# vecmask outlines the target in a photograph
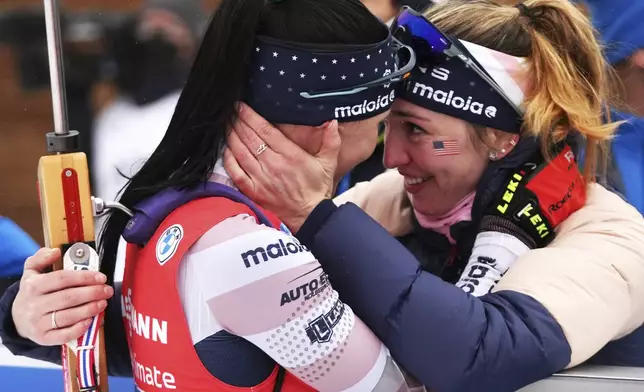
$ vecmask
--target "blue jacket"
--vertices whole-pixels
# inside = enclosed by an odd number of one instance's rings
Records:
[[[17,225],[13,221],[6,217],[0,216],[0,278],[13,277],[19,277],[22,273],[23,267],[25,260],[36,252],[39,248],[38,244],[26,233]]]
[[[513,291],[498,291],[477,298],[423,270],[418,261],[403,245],[355,205],[349,203],[337,208],[332,201],[326,201],[317,206],[297,235],[301,242],[314,252],[341,297],[387,346],[396,360],[423,384],[442,392],[513,391],[563,370],[571,362],[571,348],[558,322],[543,305],[528,295]],[[644,328],[625,338],[608,344],[591,362],[608,365],[635,365],[644,363],[642,347]]]
[[[438,258],[439,239],[418,233],[414,240],[393,238],[378,224],[352,203],[337,207],[329,200],[317,206],[296,236],[315,254],[341,297],[389,348],[394,358],[425,385],[439,391],[475,392],[482,391],[513,391],[563,370],[571,361],[571,347],[559,323],[543,305],[527,294],[515,291],[498,291],[478,298],[468,295],[449,282],[451,273]],[[608,365],[635,365],[644,363],[643,328],[623,339],[609,343],[591,362]],[[480,214],[490,196],[498,189],[499,174],[516,164],[531,147],[522,142],[508,158],[491,165],[483,175],[473,210],[473,218]],[[464,235],[457,239],[457,253],[467,261],[466,253],[471,250],[472,232],[458,229]],[[418,242],[428,243],[422,248],[431,252],[419,251]],[[430,272],[441,273],[441,279]]]
[[[570,360],[570,348],[560,326],[542,305],[529,296],[514,292],[505,292],[490,294],[477,298],[423,270],[416,259],[401,243],[391,236],[378,224],[353,204],[346,204],[338,208],[329,200],[318,206],[297,235],[301,242],[314,252],[342,298],[354,310],[390,350],[393,357],[422,383],[440,392],[514,391],[526,385],[547,377],[567,366]]]

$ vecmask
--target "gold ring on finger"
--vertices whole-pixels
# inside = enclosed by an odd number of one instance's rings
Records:
[[[59,327],[56,322],[56,312],[57,312],[56,310],[51,313],[51,323],[52,329],[59,329]]]
[[[264,143],[260,145],[256,152],[256,156],[258,156],[268,149],[268,145],[265,143]]]

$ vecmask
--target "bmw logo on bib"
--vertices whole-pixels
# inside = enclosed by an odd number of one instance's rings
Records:
[[[156,250],[156,256],[158,261],[161,266],[170,259],[174,255],[183,236],[183,229],[181,225],[177,224],[166,229],[160,237],[157,243]]]

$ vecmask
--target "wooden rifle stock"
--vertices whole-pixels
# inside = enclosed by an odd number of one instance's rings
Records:
[[[79,133],[68,129],[59,10],[58,0],[44,0],[45,13],[55,131],[47,134],[47,147],[49,152],[54,154],[41,157],[38,166],[38,183],[45,241],[46,247],[62,249],[63,259],[55,265],[53,269],[98,270],[99,260],[95,249],[94,216],[94,205],[91,196],[88,166],[85,154],[78,151],[79,147]],[[93,320],[87,333],[77,340],[69,342],[62,347],[62,360],[64,376],[65,392],[108,391],[107,367],[101,314]]]

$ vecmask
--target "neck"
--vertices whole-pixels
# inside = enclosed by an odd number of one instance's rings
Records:
[[[223,162],[223,158],[220,157],[217,161],[214,169],[209,181],[223,184],[233,188],[237,190],[237,188],[230,177],[225,169]]]
[[[415,215],[421,227],[437,232],[446,236],[450,242],[450,243],[455,244],[455,240],[452,238],[450,230],[452,226],[460,222],[471,220],[471,214],[473,202],[476,194],[472,192],[457,203],[447,213],[440,215],[432,215],[424,214],[414,209]]]

